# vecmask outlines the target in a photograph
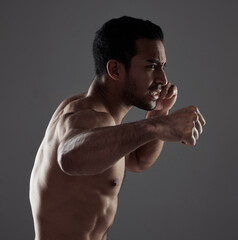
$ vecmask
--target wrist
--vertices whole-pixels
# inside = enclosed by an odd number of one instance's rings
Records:
[[[170,130],[167,117],[168,113],[164,113],[159,116],[157,115],[148,117],[145,121],[147,122],[147,128],[151,135],[154,139],[166,140],[167,138],[166,136],[168,135]]]
[[[146,117],[147,118],[149,118],[157,116],[167,116],[169,114],[169,110],[151,110],[153,111],[148,111]]]

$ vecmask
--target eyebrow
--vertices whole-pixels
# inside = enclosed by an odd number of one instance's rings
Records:
[[[159,64],[157,65],[163,65],[163,63],[162,63],[157,59],[148,59],[147,62]],[[166,61],[164,64],[165,67],[166,63]]]

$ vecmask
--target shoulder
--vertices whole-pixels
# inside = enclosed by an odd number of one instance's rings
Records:
[[[57,108],[52,117],[52,120],[55,120],[60,116],[67,106],[71,105],[74,101],[82,99],[86,97],[87,93],[88,92],[84,92],[84,93],[79,94],[68,98],[62,101],[60,104]]]
[[[62,115],[59,120],[57,125],[57,130],[61,138],[74,132],[78,132],[77,133],[92,129],[103,127],[111,126],[115,126],[115,122],[111,115],[105,112],[98,112],[94,110],[90,109],[85,109],[75,112],[68,112]]]
[[[91,109],[85,109],[75,112],[69,112],[62,115],[61,119],[63,124],[70,124],[71,127],[76,128],[81,128],[85,129],[92,128],[115,125],[115,121],[109,113],[96,111]]]

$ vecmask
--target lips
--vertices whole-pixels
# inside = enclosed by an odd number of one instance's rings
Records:
[[[159,97],[161,90],[162,89],[158,89],[154,90],[150,90],[149,92],[149,95],[154,99],[152,100],[157,100]]]

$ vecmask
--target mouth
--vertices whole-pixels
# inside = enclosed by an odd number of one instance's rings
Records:
[[[153,100],[158,100],[160,95],[161,89],[155,89],[157,90],[149,91],[148,92],[150,96]]]

